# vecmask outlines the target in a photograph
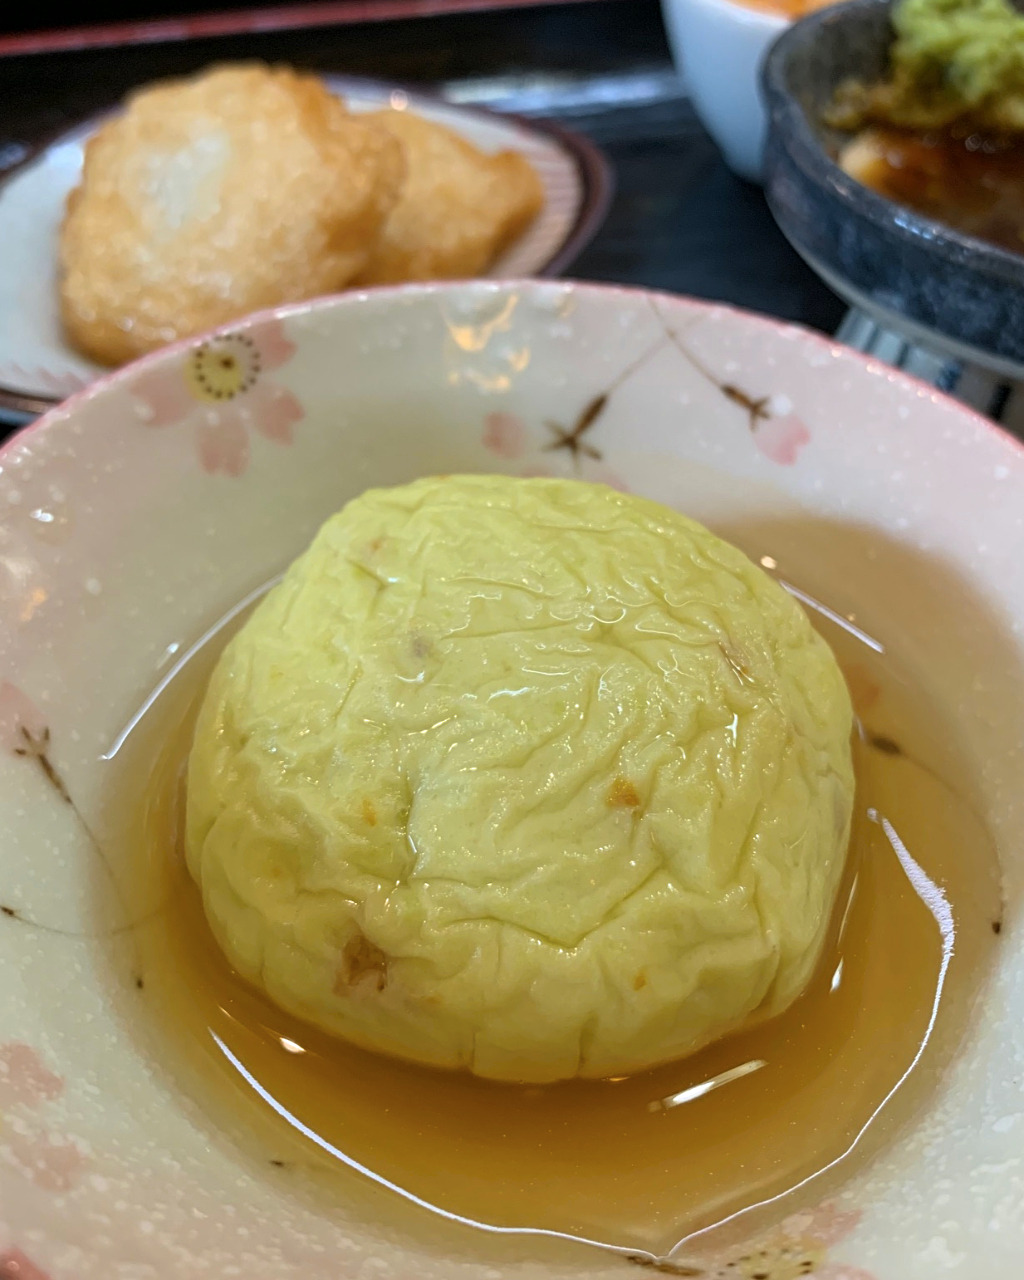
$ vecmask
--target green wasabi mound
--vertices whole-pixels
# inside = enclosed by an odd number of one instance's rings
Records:
[[[1006,0],[898,0],[891,15],[896,37],[892,47],[889,79],[875,87],[852,82],[841,87],[829,121],[846,128],[855,128],[865,123],[884,123],[915,130],[964,126],[984,133],[1013,134],[1024,132],[1024,16]]]
[[[846,853],[852,806],[851,704],[834,656],[787,593],[737,550],[692,521],[652,502],[579,481],[469,476],[430,479],[361,495],[330,520],[223,652],[202,704],[188,770],[187,855],[219,944],[239,972],[287,1010],[364,1048],[495,1079],[539,1082],[627,1074],[685,1055],[737,1027],[781,1012],[804,990],[819,956]]]

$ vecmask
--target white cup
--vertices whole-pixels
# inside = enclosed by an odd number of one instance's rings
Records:
[[[673,52],[700,119],[721,150],[731,170],[753,182],[760,182],[767,121],[760,91],[760,70],[765,54],[777,35],[789,25],[790,18],[725,0],[662,0],[663,14]]]

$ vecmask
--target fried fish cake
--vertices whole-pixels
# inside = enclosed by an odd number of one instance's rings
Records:
[[[365,267],[386,218],[398,198],[406,174],[402,147],[391,133],[373,121],[351,115],[319,79],[283,68],[243,63],[210,69],[194,78],[161,83],[136,92],[121,115],[104,125],[87,144],[82,181],[69,198],[60,238],[62,316],[69,337],[80,349],[104,363],[117,364],[171,341],[229,321],[252,310],[339,290]]]
[[[401,197],[391,212],[368,266],[359,274],[358,281],[365,284],[475,276],[488,268],[500,251],[525,229],[543,205],[543,185],[526,157],[512,150],[489,156],[446,127],[405,111],[384,110],[362,117],[382,126],[403,144],[408,171]]]

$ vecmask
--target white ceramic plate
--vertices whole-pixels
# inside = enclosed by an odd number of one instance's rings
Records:
[[[0,453],[0,1269],[3,1280],[524,1280],[640,1278],[628,1258],[540,1238],[477,1237],[354,1180],[331,1208],[320,1208],[264,1160],[252,1159],[191,1101],[160,1053],[121,1019],[125,1001],[147,996],[115,981],[95,912],[110,895],[103,796],[120,736],[135,710],[207,628],[297,554],[322,520],[363,488],[447,471],[555,472],[605,480],[686,510],[777,561],[779,570],[901,655],[942,703],[978,776],[978,800],[1004,861],[1005,900],[992,976],[977,1019],[925,1115],[827,1202],[809,1184],[797,1212],[713,1256],[690,1251],[673,1274],[795,1280],[810,1255],[816,1280],[1019,1280],[1024,1248],[1024,789],[1021,784],[1024,707],[1024,449],[983,420],[907,377],[798,329],[687,300],[566,283],[478,283],[349,294],[254,318],[205,342],[261,352],[259,377],[216,405],[197,398],[184,374],[202,344],[181,343],[101,381],[10,441]]]
[[[0,406],[18,411],[38,413],[88,384],[104,370],[68,345],[61,329],[57,301],[57,237],[67,195],[80,178],[84,143],[100,122],[94,118],[57,139],[0,183]],[[327,83],[357,112],[398,104],[452,128],[488,153],[513,148],[527,155],[544,183],[545,203],[542,212],[520,238],[505,251],[488,274],[496,278],[559,274],[574,260],[598,228],[606,212],[610,189],[609,169],[598,151],[582,137],[546,123],[531,123],[477,109],[449,105],[436,99],[359,78],[326,76]]]

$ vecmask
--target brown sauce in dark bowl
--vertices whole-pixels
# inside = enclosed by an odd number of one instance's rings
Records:
[[[877,193],[961,232],[1024,256],[1024,137],[1001,138],[960,131],[921,133],[873,125],[857,134],[841,151],[838,162],[846,172]]]

